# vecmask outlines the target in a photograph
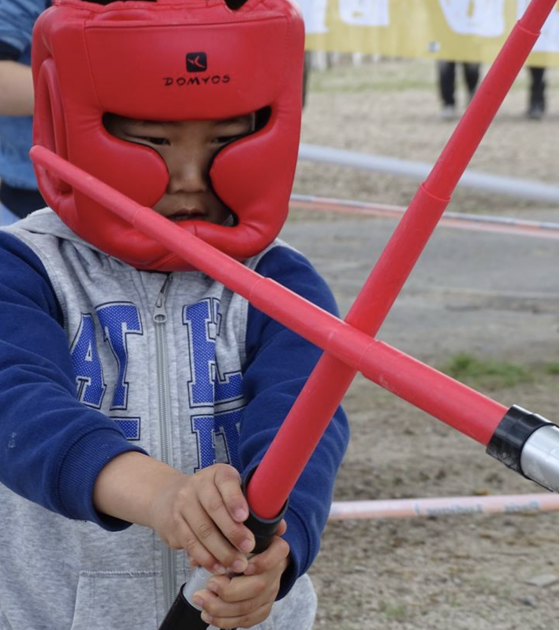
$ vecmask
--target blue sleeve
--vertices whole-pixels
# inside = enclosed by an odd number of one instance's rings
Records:
[[[0,41],[3,45],[1,50],[7,50],[11,49],[14,54],[17,50],[21,56],[31,45],[32,33],[35,22],[41,13],[51,3],[46,0],[0,0]],[[3,57],[15,59],[15,55],[13,55]]]
[[[243,381],[248,404],[245,412],[240,435],[240,454],[244,472],[251,470],[259,463],[323,351],[253,307],[249,306],[247,341],[248,358]],[[335,478],[347,446],[349,437],[349,428],[343,409],[339,407],[291,494],[286,519],[288,528],[284,537],[290,545],[292,563],[283,578],[279,598],[285,596],[297,578],[308,570],[319,550],[321,536],[329,514]],[[338,315],[334,298],[325,282],[302,255],[286,247],[275,247],[264,256],[257,267],[258,273],[271,278],[326,310]]]
[[[75,379],[60,307],[47,274],[40,260],[29,248],[11,235],[0,232],[0,482],[18,494],[50,510],[72,519],[92,521],[111,531],[124,529],[128,523],[99,514],[93,507],[93,486],[103,466],[119,454],[133,450],[143,452],[129,442],[116,424],[102,413],[84,406],[77,400]]]

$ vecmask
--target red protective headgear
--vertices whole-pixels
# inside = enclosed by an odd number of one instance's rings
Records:
[[[232,228],[195,220],[180,222],[180,226],[237,259],[244,260],[265,248],[277,235],[286,219],[299,142],[304,32],[301,16],[290,0],[250,0],[238,10],[229,9],[224,0],[170,0],[118,2],[104,6],[78,0],[55,0],[54,6],[44,12],[36,23],[33,41],[33,69],[36,95],[34,140],[143,205],[151,207],[163,196],[170,178],[164,161],[153,149],[119,140],[106,131],[102,118],[108,112],[135,119],[170,121],[227,119],[269,108],[271,114],[264,128],[223,148],[214,158],[209,174],[215,193],[234,213],[238,222]],[[73,231],[102,250],[138,268],[172,271],[190,269],[188,264],[105,208],[37,166],[37,177],[42,194],[54,210]]]

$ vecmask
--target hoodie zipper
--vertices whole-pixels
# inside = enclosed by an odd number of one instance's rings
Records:
[[[156,362],[159,414],[160,438],[160,460],[168,465],[173,466],[171,403],[170,393],[168,351],[166,332],[167,313],[166,306],[166,294],[172,281],[172,275],[167,275],[158,295],[153,313],[153,320],[155,324],[156,354]],[[162,542],[162,569],[165,610],[169,610],[174,602],[176,591],[176,557],[175,552]]]

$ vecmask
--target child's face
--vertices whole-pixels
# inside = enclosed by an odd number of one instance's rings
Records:
[[[183,221],[195,219],[222,225],[230,215],[230,211],[215,195],[211,186],[208,174],[211,161],[216,151],[231,141],[251,133],[254,129],[254,114],[225,120],[162,122],[137,120],[109,114],[105,121],[106,127],[111,134],[123,140],[147,146],[155,149],[166,163],[169,174],[169,181],[166,192],[153,208],[157,212],[173,221]]]

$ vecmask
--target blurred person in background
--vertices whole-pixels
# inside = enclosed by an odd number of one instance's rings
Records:
[[[544,115],[546,107],[545,94],[546,83],[545,80],[545,67],[528,67],[530,74],[529,102],[527,112],[527,118],[534,120],[541,120]]]
[[[309,84],[309,77],[311,66],[311,52],[306,51],[304,57],[303,77],[302,98],[302,102],[304,108],[307,101],[307,96]]]
[[[468,92],[467,105],[474,95],[478,86],[480,75],[480,63],[460,62],[441,60],[438,63],[438,82],[439,92],[442,103],[441,118],[449,120],[457,117],[455,93],[456,83],[456,65],[462,66],[464,79]]]
[[[50,0],[0,0],[0,200],[0,225],[7,225],[13,223],[33,211],[46,205],[38,189],[32,165],[28,153],[32,145],[33,86],[30,64],[31,60],[31,40],[33,27],[38,15],[51,4]]]

